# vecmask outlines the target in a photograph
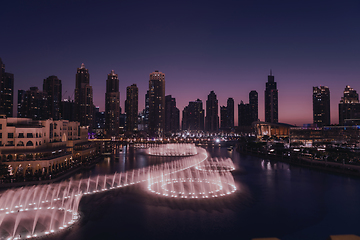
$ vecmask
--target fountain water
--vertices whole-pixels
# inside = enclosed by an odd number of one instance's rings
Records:
[[[192,144],[168,144],[166,145],[155,145],[146,150],[149,155],[162,156],[183,156],[183,158],[168,162],[139,169],[102,176],[90,177],[86,180],[80,180],[56,183],[16,189],[7,191],[0,196],[0,236],[8,239],[31,238],[51,234],[68,227],[78,219],[78,207],[82,196],[112,189],[119,188],[138,183],[146,182],[146,186],[149,191],[158,195],[167,197],[191,199],[219,197],[231,194],[237,189],[230,171],[234,170],[234,165],[230,159],[208,158],[208,154],[204,148],[197,148]]]

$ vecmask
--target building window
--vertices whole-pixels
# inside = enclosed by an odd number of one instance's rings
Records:
[[[8,138],[14,138],[14,134],[12,133],[8,133]]]
[[[0,133],[0,138],[2,138],[2,133]]]
[[[2,128],[2,124],[0,124],[0,131]]]
[[[18,138],[24,138],[24,133],[19,133]]]
[[[33,138],[33,134],[31,133],[27,133],[27,138]]]
[[[28,141],[26,144],[26,146],[33,146],[33,142],[32,141]]]

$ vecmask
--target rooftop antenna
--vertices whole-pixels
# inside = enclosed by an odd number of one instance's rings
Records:
[[[272,76],[272,69],[270,69],[270,76]]]

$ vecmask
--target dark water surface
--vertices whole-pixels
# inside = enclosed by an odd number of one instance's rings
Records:
[[[283,163],[278,163],[247,155],[242,155],[234,151],[230,152],[225,148],[208,148],[212,157],[231,157],[238,169],[233,175],[239,189],[235,194],[228,197],[214,200],[182,201],[155,197],[145,191],[139,186],[135,186],[84,197],[80,204],[80,211],[82,215],[80,222],[71,229],[55,237],[69,240],[82,239],[217,239],[247,239],[263,237],[277,237],[283,240],[290,239],[326,239],[329,235],[342,234],[355,234],[360,235],[360,179],[332,174],[293,166]],[[77,174],[75,178],[109,174],[158,163],[169,159],[148,157],[131,148],[117,155],[103,161],[87,172]]]

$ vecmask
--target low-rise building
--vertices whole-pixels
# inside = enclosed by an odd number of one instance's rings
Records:
[[[43,120],[39,121],[28,118],[8,118],[4,115],[0,115],[0,159],[2,163],[8,165],[9,175],[25,175],[48,176],[52,174],[66,169],[78,163],[85,158],[96,154],[96,146],[92,143],[88,143],[88,134],[87,127],[80,127],[79,122],[73,122],[66,120]]]

